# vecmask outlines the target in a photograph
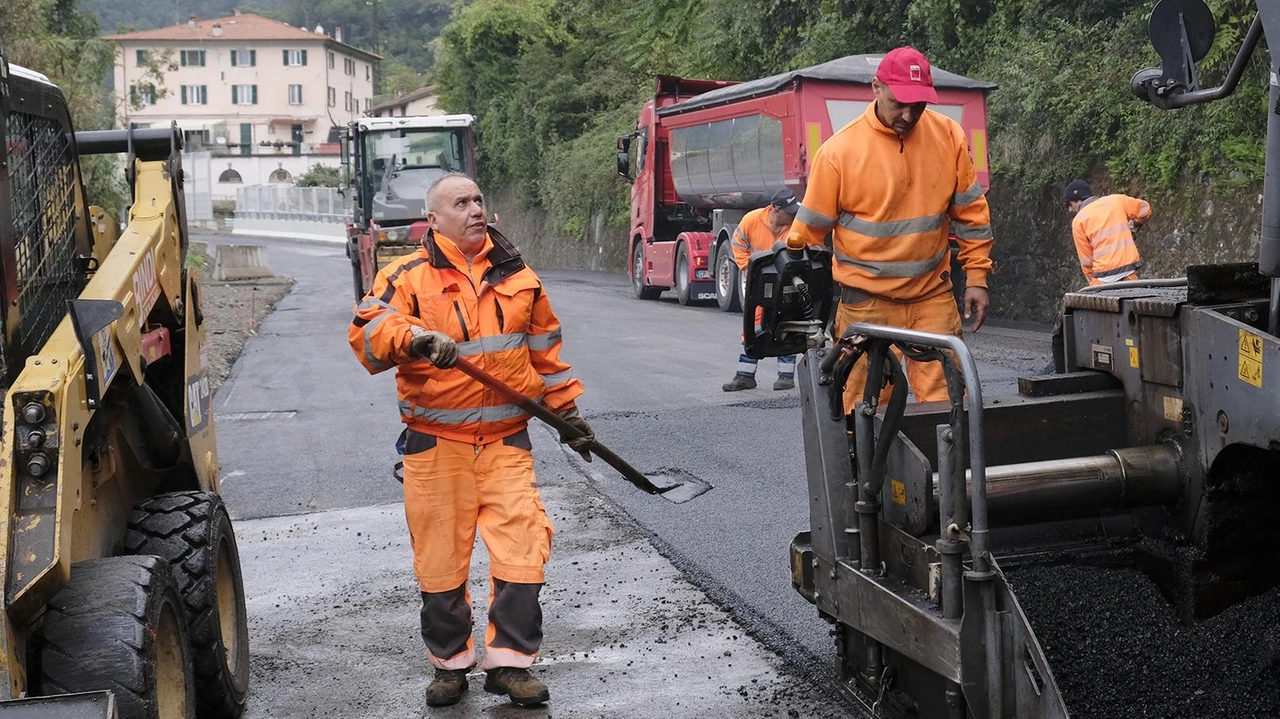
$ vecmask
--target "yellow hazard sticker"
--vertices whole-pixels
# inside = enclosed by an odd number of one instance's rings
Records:
[[[1129,355],[1129,361],[1131,368],[1139,368],[1139,348],[1130,346],[1128,349]]]
[[[905,506],[906,498],[905,483],[899,480],[893,479],[891,482],[891,493],[893,502],[897,504]]]
[[[1238,374],[1240,379],[1259,388],[1263,387],[1262,365],[1263,342],[1261,337],[1241,328],[1239,332],[1239,351]]]

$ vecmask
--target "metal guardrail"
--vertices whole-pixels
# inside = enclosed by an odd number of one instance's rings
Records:
[[[289,220],[341,224],[345,222],[348,216],[347,202],[338,192],[337,188],[260,185],[236,188],[236,219],[261,220]]]

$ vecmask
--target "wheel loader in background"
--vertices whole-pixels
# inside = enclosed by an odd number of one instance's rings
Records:
[[[188,247],[183,200],[179,128],[74,133],[62,93],[43,75],[7,63],[0,47],[0,114],[7,132],[0,148],[0,292],[5,300],[0,322],[0,386],[4,394],[0,441],[0,558],[3,562],[4,612],[0,635],[0,717],[119,717],[123,719],[234,718],[243,712],[248,685],[248,638],[243,587],[235,538],[221,499],[210,386],[202,352],[206,337],[198,276],[184,265]],[[101,153],[121,153],[133,198],[126,228],[85,197],[78,158]]]
[[[818,290],[830,283],[830,253],[800,246],[752,256],[743,313],[748,355],[775,356],[808,350],[798,369],[811,526],[792,541],[792,584],[833,628],[841,689],[870,715],[900,719],[1015,719],[1280,716],[1280,406],[1280,109],[1280,0],[1257,0],[1257,14],[1221,87],[1199,89],[1195,64],[1208,52],[1215,33],[1213,15],[1201,0],[1161,0],[1151,13],[1149,31],[1164,67],[1137,73],[1132,86],[1138,97],[1164,110],[1216,99],[1233,92],[1264,32],[1273,48],[1259,262],[1188,267],[1184,278],[1129,281],[1083,289],[1065,296],[1066,371],[1022,379],[1015,396],[985,397],[974,359],[960,338],[858,323],[826,347],[813,319],[825,317]],[[951,401],[908,405],[902,367],[889,352],[894,349],[913,359],[943,363]],[[842,393],[855,362],[866,362],[869,378],[854,407],[845,407]],[[881,405],[880,390],[888,385],[893,396]]]

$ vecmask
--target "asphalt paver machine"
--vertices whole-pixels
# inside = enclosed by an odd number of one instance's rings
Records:
[[[1048,631],[1020,602],[1024,578],[1047,566],[1061,569],[1050,603],[1068,604],[1106,590],[1072,575],[1082,566],[1125,566],[1158,589],[1157,599],[1189,629],[1276,590],[1280,575],[1280,303],[1280,109],[1270,112],[1260,262],[1188,267],[1185,279],[1124,282],[1070,293],[1065,298],[1066,371],[1020,380],[1017,396],[984,397],[975,361],[961,339],[873,325],[855,325],[829,346],[810,349],[798,367],[811,524],[790,546],[793,585],[833,627],[841,688],[875,716],[959,719],[1175,715],[1139,706],[1140,682],[1111,665],[1063,667],[1057,659],[1090,655],[1089,635],[1056,632],[1051,652],[1041,640]],[[1157,107],[1173,108],[1230,95],[1263,33],[1280,44],[1280,0],[1259,0],[1256,15],[1223,86],[1200,90],[1194,67],[1213,43],[1213,17],[1200,0],[1161,0],[1151,15],[1150,34],[1164,65],[1134,77],[1134,92]],[[750,266],[749,302],[764,308],[763,355],[801,350],[817,313],[799,298],[799,288],[823,286],[821,252],[800,249],[756,256]],[[1238,693],[1268,692],[1192,716],[1275,716],[1279,653],[1245,658],[1264,677]],[[910,404],[894,349],[914,359],[944,363],[951,402]],[[1165,664],[1192,706],[1204,692],[1191,679],[1207,658],[1148,655],[1133,648],[1128,663]],[[1089,673],[1109,673],[1111,711],[1098,711],[1094,697],[1071,697],[1062,687]],[[842,391],[854,362],[867,363],[869,378],[854,407],[843,406]],[[1106,635],[1111,616],[1076,617]],[[1280,108],[1280,91],[1273,68],[1270,108]],[[893,397],[881,406],[879,390],[888,383]],[[1275,622],[1265,622],[1257,631],[1275,632]]]

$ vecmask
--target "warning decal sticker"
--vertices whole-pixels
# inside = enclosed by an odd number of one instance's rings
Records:
[[[1261,337],[1241,328],[1239,332],[1239,351],[1238,374],[1240,379],[1259,388],[1263,387],[1262,366],[1263,342]]]

